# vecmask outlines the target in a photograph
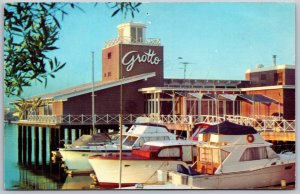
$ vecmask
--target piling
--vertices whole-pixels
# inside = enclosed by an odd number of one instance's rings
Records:
[[[79,137],[79,129],[75,129],[75,139],[76,141]]]
[[[63,132],[65,132],[64,129],[65,128],[59,128],[59,148],[63,148],[64,146],[65,133]]]
[[[22,130],[23,132],[23,138],[22,142],[23,152],[22,150],[23,154],[23,158],[22,163],[25,164],[27,163],[27,127],[25,126],[24,125]]]
[[[42,127],[42,138],[41,142],[42,154],[42,165],[45,166],[46,164],[46,128],[44,127]]]
[[[71,144],[72,142],[72,129],[70,128],[67,129],[68,135],[68,139],[67,140],[68,142],[66,143]]]
[[[22,126],[20,125],[18,125],[18,161],[21,165],[22,161],[22,134],[23,136],[22,131]]]
[[[38,166],[39,162],[39,127],[34,127],[34,148],[35,158],[34,156],[35,160],[35,165]]]
[[[30,167],[32,163],[32,127],[30,126],[27,127],[28,129],[27,128],[28,132],[28,141],[27,139],[28,147],[28,160],[27,162]]]

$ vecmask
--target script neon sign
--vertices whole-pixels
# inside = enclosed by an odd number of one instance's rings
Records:
[[[135,62],[137,62],[142,63],[140,62],[148,63],[156,65],[162,60],[158,58],[160,57],[157,57],[155,52],[151,49],[150,48],[148,52],[143,52],[145,53],[141,55],[137,52],[139,51],[132,51],[128,52],[123,56],[122,61],[122,63],[125,67],[126,65],[126,71],[131,71],[133,68],[135,64]]]

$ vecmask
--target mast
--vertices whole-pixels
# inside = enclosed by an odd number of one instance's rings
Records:
[[[92,52],[92,133],[95,134],[96,134],[95,123],[95,111],[94,107],[95,105],[94,96],[95,98],[94,91],[94,52]]]
[[[121,80],[120,91],[120,114],[119,121],[120,137],[120,143],[119,160],[119,188],[121,188],[122,178],[122,140],[123,142],[122,137],[122,115],[123,111],[122,107],[123,103],[123,87],[122,80],[123,82],[122,78],[123,80],[122,73],[122,64],[120,64],[120,76]],[[122,57],[122,44],[120,44],[121,48],[120,49],[120,53]]]

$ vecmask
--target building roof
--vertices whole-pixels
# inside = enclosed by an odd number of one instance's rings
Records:
[[[68,99],[68,98],[76,96],[85,94],[93,92],[92,91],[92,83],[86,83],[88,84],[77,85],[79,86],[72,87],[54,92],[37,96],[31,98],[35,98],[40,97],[43,99],[64,100]],[[97,91],[113,87],[118,86],[122,84],[126,84],[141,80],[148,80],[146,79],[156,76],[155,72],[151,72],[153,73],[147,73],[134,76],[125,78],[115,81],[111,81],[105,82],[99,81],[94,83],[94,91]]]
[[[259,72],[269,71],[283,69],[295,69],[296,67],[297,66],[293,65],[281,64],[283,65],[269,66],[266,67],[262,66],[257,68],[251,69],[246,70],[246,73],[250,73]]]
[[[215,99],[224,100],[230,100],[232,101],[239,100],[251,102],[251,103],[256,102],[268,104],[273,103],[279,103],[279,102],[273,99],[260,94],[220,94],[202,93],[187,93],[190,95],[199,99],[210,99],[217,100]]]
[[[183,87],[188,88],[186,87],[195,88],[240,88],[244,86],[246,86],[251,82],[248,80],[222,80],[202,79],[174,79],[166,78],[168,79],[164,79],[164,86],[167,87]]]

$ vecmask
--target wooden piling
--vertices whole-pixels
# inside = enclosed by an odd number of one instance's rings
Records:
[[[60,127],[59,130],[59,148],[63,148],[64,146],[65,132],[64,128]]]
[[[21,164],[23,160],[22,159],[22,138],[23,134],[22,127],[23,127],[22,125],[18,125],[18,162]]]
[[[42,165],[45,166],[46,164],[46,128],[44,127],[42,127],[42,138],[41,142],[42,154]]]
[[[71,144],[72,142],[72,129],[70,128],[67,129],[68,135],[68,139],[67,140],[68,142],[66,143]]]
[[[76,141],[80,136],[79,135],[79,129],[75,129],[75,137]]]
[[[23,138],[22,143],[23,149],[22,153],[23,151],[23,157],[22,164],[26,165],[27,161],[27,127],[25,126],[24,125],[22,130],[23,132]]]
[[[27,140],[28,146],[28,162],[27,162],[30,167],[32,163],[32,127],[30,126],[27,127],[28,132],[28,136]]]
[[[34,148],[35,152],[34,150],[35,155],[34,159],[36,167],[37,166],[39,165],[39,127],[35,126],[37,127],[34,127]]]

